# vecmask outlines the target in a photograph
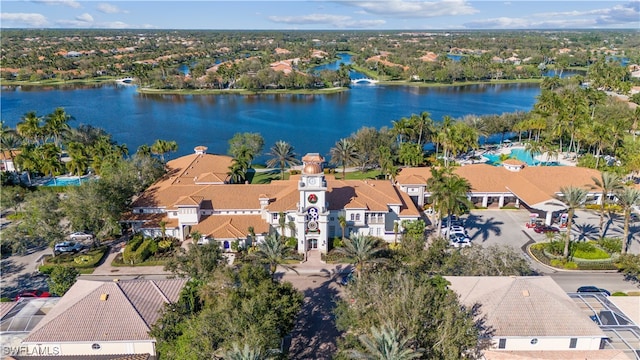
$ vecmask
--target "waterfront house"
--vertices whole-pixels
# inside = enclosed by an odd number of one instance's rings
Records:
[[[293,175],[287,180],[273,181],[269,184],[228,184],[226,172],[231,163],[231,157],[207,154],[203,147],[197,147],[196,153],[167,162],[168,174],[153,185],[134,201],[132,212],[123,218],[123,222],[130,225],[133,231],[142,233],[148,236],[160,236],[162,231],[181,240],[186,240],[190,234],[196,231],[206,238],[217,240],[224,250],[230,251],[234,242],[243,245],[261,241],[270,232],[297,238],[299,254],[313,249],[326,254],[333,238],[342,236],[340,217],[347,219],[344,235],[348,237],[356,234],[378,236],[390,242],[396,238],[394,223],[400,223],[404,220],[416,220],[420,218],[420,213],[408,195],[386,180],[336,180],[334,176],[323,171],[324,158],[316,153],[308,154],[302,158],[301,174]]]

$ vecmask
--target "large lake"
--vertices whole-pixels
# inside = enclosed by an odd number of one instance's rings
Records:
[[[363,126],[380,128],[384,126],[390,127],[393,120],[428,111],[436,121],[447,115],[455,118],[470,114],[497,114],[508,112],[531,110],[540,91],[538,84],[478,85],[454,87],[423,88],[403,86],[355,85],[348,91],[324,95],[207,95],[187,96],[138,94],[134,86],[110,85],[65,88],[3,87],[0,98],[1,119],[13,128],[27,111],[36,111],[41,117],[61,106],[76,119],[71,125],[88,124],[105,129],[120,144],[125,143],[132,153],[142,144],[151,144],[157,139],[176,140],[180,149],[170,158],[191,153],[196,145],[206,145],[211,153],[226,153],[229,139],[237,132],[259,132],[265,137],[265,153],[278,140],[284,140],[292,144],[299,155],[309,152],[318,152],[326,156],[336,141],[353,133]],[[264,156],[256,160],[265,160]]]

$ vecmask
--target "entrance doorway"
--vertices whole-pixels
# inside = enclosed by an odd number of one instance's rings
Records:
[[[316,239],[309,239],[309,249],[312,250],[317,250],[318,246],[318,240]]]

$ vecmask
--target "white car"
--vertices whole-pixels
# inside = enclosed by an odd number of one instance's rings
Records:
[[[449,238],[450,240],[450,244],[451,246],[460,248],[461,247],[466,247],[471,246],[471,239],[465,235],[461,233],[452,233]]]
[[[450,234],[456,233],[460,233],[466,235],[467,235],[467,233],[465,229],[461,226],[456,225],[454,226],[441,228],[441,235],[443,236],[447,236],[448,233],[452,233]]]
[[[75,232],[71,234],[70,233],[69,237],[72,241],[91,240],[93,239],[93,235],[88,233],[82,232]]]

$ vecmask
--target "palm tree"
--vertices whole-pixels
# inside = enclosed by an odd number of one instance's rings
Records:
[[[141,145],[137,148],[136,153],[137,155],[144,156],[148,157],[151,156],[151,148],[149,145],[145,144],[144,144],[142,145]]]
[[[31,144],[23,144],[20,154],[17,155],[15,159],[16,163],[20,169],[20,171],[26,171],[29,185],[31,184],[31,172],[39,171],[39,158],[37,157],[35,145]]]
[[[8,153],[11,160],[14,165],[14,169],[16,168],[15,163],[15,156],[16,156],[15,152],[22,144],[22,139],[17,133],[13,132],[3,132],[0,136],[0,150],[4,152],[5,151]]]
[[[233,343],[232,349],[226,351],[224,355],[224,359],[229,360],[264,360],[275,359],[280,352],[278,350],[272,349],[264,351],[259,348],[250,348],[249,345],[245,343],[242,350],[237,343]]]
[[[410,338],[403,337],[399,330],[390,324],[385,324],[381,328],[371,327],[371,334],[364,334],[359,337],[360,342],[365,348],[364,352],[353,350],[348,353],[355,359],[380,360],[407,360],[421,358],[424,349],[420,349],[414,350],[409,346]]]
[[[623,186],[621,178],[616,174],[608,172],[602,172],[600,180],[599,178],[591,177],[595,184],[594,188],[601,189],[600,212],[600,220],[599,224],[600,234],[600,238],[604,238],[604,215],[606,206],[609,201],[609,196],[613,193],[622,190]]]
[[[561,187],[560,190],[561,195],[556,197],[561,201],[567,206],[568,210],[567,228],[567,232],[565,235],[565,245],[563,255],[565,259],[568,259],[569,253],[569,249],[571,238],[571,230],[572,222],[575,211],[575,209],[581,206],[585,203],[587,195],[587,190],[580,188],[571,186],[569,187]]]
[[[293,267],[286,264],[285,262],[288,258],[289,248],[277,238],[277,234],[273,233],[266,237],[264,241],[258,244],[258,250],[254,255],[258,258],[266,261],[269,265],[270,272],[272,277],[274,276],[278,266],[281,266],[287,270],[291,270],[297,273],[297,270]]]
[[[58,107],[50,114],[45,117],[45,123],[43,129],[43,131],[46,136],[50,136],[54,139],[54,143],[58,146],[60,146],[60,138],[66,133],[70,130],[69,121],[74,119],[72,116],[67,114],[62,107]]]
[[[281,175],[281,179],[284,179],[284,169],[286,165],[291,166],[299,164],[299,160],[298,160],[293,147],[285,141],[280,140],[275,143],[268,154],[273,157],[267,161],[267,165],[269,168],[273,168],[277,165],[281,166],[280,167]]]
[[[640,190],[630,187],[625,187],[616,191],[616,195],[618,202],[622,207],[624,212],[624,230],[623,243],[621,251],[621,254],[626,254],[628,250],[629,240],[629,225],[632,206],[640,204]]]
[[[353,259],[356,274],[359,278],[364,268],[370,263],[385,262],[387,259],[376,257],[384,248],[378,245],[378,241],[376,238],[369,236],[357,235],[349,239],[344,239],[342,247],[338,247],[333,250],[337,253],[349,258]]]
[[[163,163],[165,162],[164,155],[168,153],[177,151],[178,147],[176,141],[170,141],[159,139],[152,144],[150,149],[152,153],[160,156]]]
[[[473,205],[468,198],[468,194],[471,190],[471,185],[467,180],[455,174],[452,174],[451,169],[444,168],[443,170],[431,169],[432,177],[426,182],[430,192],[435,212],[438,214],[439,221],[441,221],[442,216],[446,214],[448,219],[453,215],[461,215]],[[440,228],[440,225],[435,228]]]
[[[246,173],[249,166],[245,159],[234,158],[232,161],[232,165],[228,167],[229,171],[228,170],[227,174],[230,178],[230,182],[236,184],[240,184],[244,182],[246,178]]]
[[[342,179],[345,180],[346,168],[347,166],[351,166],[357,163],[358,155],[355,144],[349,139],[343,138],[336,142],[334,146],[330,150],[331,158],[330,163],[342,166]]]
[[[23,116],[16,126],[16,129],[19,135],[20,135],[26,140],[30,143],[37,144],[42,134],[41,117],[37,116],[35,111],[30,111]]]
[[[339,217],[338,215],[338,221],[340,228],[341,226],[342,234],[342,240],[344,243],[345,237],[345,229],[347,225],[347,221],[345,216],[344,215],[340,215]]]

